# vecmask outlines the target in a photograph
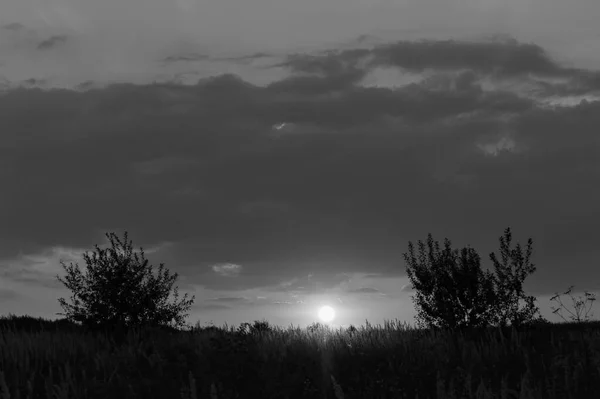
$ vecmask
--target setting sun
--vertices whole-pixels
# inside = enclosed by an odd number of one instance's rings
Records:
[[[332,321],[335,317],[335,312],[333,308],[329,306],[324,306],[319,309],[318,314],[319,318],[324,322],[328,322]]]

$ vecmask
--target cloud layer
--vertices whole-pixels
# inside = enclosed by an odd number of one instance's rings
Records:
[[[406,278],[401,254],[409,241],[423,240],[430,231],[438,241],[448,236],[456,246],[473,245],[487,263],[487,253],[498,249],[498,238],[509,225],[520,243],[533,236],[537,271],[527,289],[542,296],[564,288],[564,268],[569,265],[569,284],[588,284],[597,258],[600,182],[600,72],[561,64],[539,46],[505,39],[479,42],[448,40],[402,41],[370,48],[291,54],[262,68],[288,72],[286,77],[260,86],[231,73],[199,80],[196,84],[116,84],[85,90],[11,88],[0,97],[0,185],[7,194],[0,197],[0,264],[8,282],[47,284],[53,273],[59,272],[57,248],[90,249],[103,242],[103,233],[128,231],[135,247],[151,248],[153,263],[163,262],[182,276],[183,288],[204,290],[197,311],[291,306],[308,313],[312,302],[326,300],[368,308],[364,298],[382,310],[403,295]],[[410,80],[392,87],[376,81],[392,70]],[[68,39],[37,42],[50,50],[68,44]],[[8,283],[0,295],[10,298],[15,294]],[[41,256],[42,269],[25,256]]]

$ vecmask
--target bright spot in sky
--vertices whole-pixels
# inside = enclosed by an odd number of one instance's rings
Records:
[[[324,322],[328,322],[332,321],[335,317],[335,313],[334,309],[329,306],[324,306],[319,309],[318,314],[319,318]]]

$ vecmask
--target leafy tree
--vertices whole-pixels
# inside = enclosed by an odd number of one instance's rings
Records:
[[[494,281],[497,288],[496,292],[498,297],[496,305],[497,323],[501,326],[511,325],[518,326],[542,321],[537,307],[534,303],[537,299],[533,296],[526,296],[523,290],[523,282],[527,276],[536,271],[535,265],[530,262],[533,242],[531,238],[528,239],[525,253],[518,242],[513,250],[511,246],[512,235],[509,227],[500,239],[500,254],[502,263],[493,252],[489,255],[494,265],[495,272]]]
[[[418,242],[419,253],[417,258],[412,242],[409,242],[409,252],[403,255],[407,265],[407,274],[416,292],[413,301],[417,309],[417,323],[420,328],[453,329],[464,327],[472,327],[488,325],[493,316],[492,304],[496,299],[493,288],[493,280],[490,272],[484,273],[481,269],[479,256],[474,249],[466,247],[461,250],[452,249],[450,240],[446,239],[444,249],[440,250],[440,244],[429,233],[427,241],[427,249],[422,241]]]
[[[493,252],[490,256],[495,265],[496,275],[481,269],[481,260],[474,248],[452,249],[450,240],[445,239],[444,248],[440,249],[439,242],[433,240],[432,235],[428,234],[427,247],[422,241],[418,242],[419,255],[415,255],[414,246],[410,241],[408,247],[409,251],[403,255],[407,265],[407,274],[417,294],[412,298],[417,310],[417,323],[420,327],[438,329],[454,329],[466,327],[483,327],[491,325],[506,325],[507,320],[516,326],[532,321],[537,309],[532,305],[536,298],[525,296],[522,289],[522,283],[526,276],[536,270],[529,263],[532,241],[529,240],[527,256],[523,258],[520,246],[510,251],[510,227],[500,239],[503,263],[498,263]],[[525,309],[519,309],[519,299],[524,299],[526,303]],[[516,271],[511,269],[516,266]]]
[[[158,274],[155,278],[152,272],[153,266],[149,265],[141,247],[139,256],[133,249],[132,242],[127,240],[127,231],[122,242],[114,233],[106,234],[111,244],[110,248],[102,249],[95,245],[96,252],[83,254],[87,267],[86,275],[82,273],[77,264],[68,266],[60,262],[67,273],[64,281],[57,274],[57,279],[72,291],[71,304],[67,303],[63,297],[58,300],[65,313],[56,313],[65,316],[68,320],[78,322],[85,326],[94,328],[111,327],[122,328],[136,326],[165,327],[179,327],[184,326],[185,311],[189,310],[195,298],[187,299],[187,294],[178,302],[178,287],[174,288],[174,303],[167,302],[174,283],[178,276],[177,273],[171,276],[168,270],[163,270],[164,265],[160,264]]]

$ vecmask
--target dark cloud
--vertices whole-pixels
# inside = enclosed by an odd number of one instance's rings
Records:
[[[523,243],[533,235],[541,279],[558,284],[559,260],[577,253],[581,263],[573,266],[574,285],[590,272],[586,260],[597,240],[600,156],[597,134],[600,123],[600,101],[567,108],[545,108],[515,92],[483,89],[479,79],[497,71],[505,75],[541,74],[563,76],[566,70],[552,63],[538,46],[514,43],[404,42],[371,51],[373,61],[362,68],[356,60],[367,52],[327,54],[321,58],[296,56],[285,61],[296,75],[263,88],[229,75],[202,80],[195,86],[121,84],[86,91],[14,89],[0,97],[0,184],[7,195],[0,196],[0,257],[9,258],[55,246],[89,248],[104,242],[104,233],[128,231],[135,247],[149,248],[167,242],[173,244],[147,257],[155,263],[162,262],[185,277],[186,284],[233,291],[261,287],[283,292],[321,292],[348,282],[344,273],[367,273],[384,277],[405,275],[402,255],[409,240],[425,239],[429,231],[440,241],[449,236],[457,245],[472,244],[486,262],[504,228],[510,225]],[[426,69],[467,69],[396,89],[362,87],[357,83],[374,65],[396,65],[416,71]],[[571,77],[583,85],[594,81],[580,71]],[[282,123],[290,124],[289,134],[272,135]]]
[[[380,46],[374,51],[375,55],[372,65],[384,65],[397,66],[414,71],[422,71],[427,68],[446,69],[461,69],[466,68],[481,72],[509,75],[532,73],[551,75],[563,74],[562,68],[553,61],[542,48],[534,44],[527,44],[519,43],[515,40],[482,42],[464,42],[452,40],[442,41],[425,40],[418,42],[403,41],[388,45]]]
[[[11,289],[4,288],[0,288],[0,300],[13,300],[18,298],[22,296],[17,292]]]
[[[369,50],[346,50],[342,52],[330,51],[323,52],[319,55],[299,54],[294,54],[287,56],[285,61],[274,65],[280,67],[287,67],[295,74],[310,74],[322,77],[328,77],[332,78],[341,75],[345,75],[349,72],[357,72],[359,60],[369,55]]]
[[[61,282],[56,279],[56,275],[52,275],[37,268],[35,268],[36,264],[37,263],[22,264],[20,267],[4,268],[0,274],[5,281],[9,281],[28,284],[27,285],[50,288],[60,288],[65,286]],[[10,266],[11,261],[7,261],[3,264]]]
[[[354,84],[358,83],[365,75],[364,71],[354,69],[330,76],[323,77],[317,76],[293,76],[284,80],[275,82],[268,86],[269,91],[276,93],[291,93],[308,96],[320,95],[351,88]]]
[[[372,293],[380,294],[380,292],[378,289],[370,287],[359,287],[361,288],[352,289],[347,291],[348,293],[365,294],[374,294]]]
[[[192,309],[201,311],[206,310],[204,311],[216,310],[221,311],[225,310],[229,310],[233,309],[229,306],[221,304],[215,303],[201,303],[199,304],[194,304],[192,305]]]
[[[250,63],[258,59],[270,57],[274,56],[273,55],[273,54],[262,52],[258,52],[253,54],[241,56],[233,57],[219,57],[215,58],[216,60],[223,61],[233,61],[238,63],[245,64]]]
[[[163,59],[164,62],[191,62],[203,60],[210,58],[208,55],[191,53],[192,54],[182,54],[173,56],[169,56]]]
[[[23,80],[21,83],[21,87],[25,87],[34,88],[39,87],[45,84],[47,80],[43,79],[29,78],[30,79]]]
[[[283,62],[275,65],[288,68],[297,75],[272,85],[274,89],[296,87],[306,93],[317,94],[327,91],[339,90],[354,84],[361,80],[367,71],[379,66],[396,67],[413,72],[423,72],[429,69],[440,71],[455,71],[468,70],[451,81],[445,76],[446,84],[453,84],[456,91],[463,85],[471,86],[477,78],[486,75],[490,77],[525,77],[531,74],[541,77],[557,77],[568,79],[567,83],[551,83],[537,80],[526,83],[535,85],[543,95],[564,94],[573,94],[598,90],[598,72],[579,69],[562,66],[556,61],[540,46],[529,43],[520,43],[513,39],[502,38],[479,42],[447,40],[400,41],[389,44],[378,45],[371,49],[328,50],[318,55],[293,54]],[[436,82],[440,82],[440,75],[434,77]]]
[[[265,301],[266,298],[233,297],[218,297],[216,298],[212,298],[201,301],[196,301],[194,308],[198,310],[226,310],[243,307],[246,308],[251,308],[269,303]],[[277,301],[272,303],[278,303]]]
[[[59,45],[61,45],[67,42],[68,38],[66,35],[54,35],[49,38],[44,40],[38,44],[37,48],[40,50],[44,50],[53,48]]]
[[[244,297],[219,297],[217,298],[213,298],[208,300],[211,301],[223,303],[233,303],[244,302],[248,300],[248,298]]]
[[[448,40],[399,41],[389,44],[378,45],[371,49],[328,50],[319,55],[294,54],[288,57],[286,61],[277,65],[291,68],[294,72],[331,76],[338,75],[350,67],[356,67],[361,64],[369,68],[377,66],[393,66],[416,72],[421,72],[427,69],[452,70],[469,69],[479,73],[507,75],[516,75],[534,73],[542,75],[559,76],[566,75],[570,71],[562,67],[549,56],[541,47],[534,44],[520,43],[513,39],[476,42]]]
[[[1,28],[6,30],[13,31],[21,31],[25,29],[26,29],[24,25],[19,23],[10,23],[8,24],[2,25],[2,27]]]
[[[559,96],[580,95],[593,94],[598,96],[600,89],[600,73],[590,71],[572,70],[570,75],[564,77],[565,82],[549,82],[541,80],[535,80],[533,83],[541,96]]]
[[[11,277],[11,281],[20,283],[24,283],[30,286],[34,286],[43,287],[54,289],[59,288],[64,288],[64,285],[61,283],[53,276],[39,275],[41,276],[31,275],[16,275]],[[61,275],[62,279],[65,277]]]

